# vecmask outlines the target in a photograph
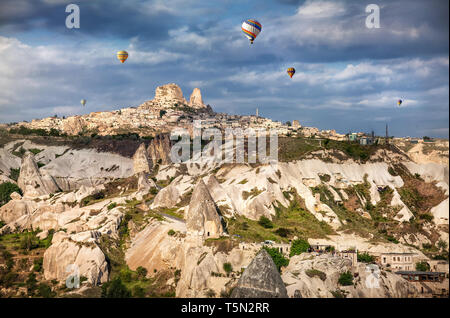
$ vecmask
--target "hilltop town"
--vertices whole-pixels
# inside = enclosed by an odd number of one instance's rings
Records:
[[[187,101],[178,85],[171,83],[156,88],[153,100],[147,101],[137,107],[124,108],[113,111],[95,112],[84,115],[65,117],[51,117],[24,122],[8,124],[2,124],[0,127],[11,129],[17,129],[23,127],[30,129],[56,130],[59,134],[74,135],[98,135],[102,136],[135,133],[141,136],[151,136],[183,128],[192,132],[193,121],[201,121],[202,128],[218,128],[224,130],[228,128],[256,129],[272,130],[280,136],[312,138],[316,140],[328,140],[357,142],[363,145],[383,144],[390,142],[406,153],[412,160],[418,163],[425,163],[430,162],[448,164],[449,146],[448,140],[425,138],[419,138],[383,136],[376,136],[372,133],[352,132],[345,134],[338,133],[334,130],[319,130],[318,128],[302,126],[299,120],[284,123],[259,116],[256,108],[256,115],[232,115],[224,113],[215,113],[210,105],[205,105],[199,88],[195,88]]]
[[[18,122],[9,127],[18,127],[22,126],[31,129],[42,129],[49,130],[53,128],[64,134],[73,135],[92,133],[103,135],[119,134],[125,132],[135,131],[142,135],[158,132],[168,132],[175,128],[190,128],[194,120],[202,120],[203,128],[214,127],[223,129],[230,128],[254,128],[273,129],[280,135],[296,135],[301,129],[301,135],[307,137],[312,136],[337,140],[345,140],[346,136],[338,133],[334,130],[326,130],[322,131],[313,127],[302,127],[297,119],[288,124],[255,115],[231,115],[224,113],[215,113],[209,105],[205,105],[199,88],[195,88],[187,101],[184,97],[180,87],[172,83],[156,88],[154,99],[145,102],[137,107],[123,108],[119,110],[106,112],[95,112],[85,115],[66,117],[51,117],[43,119],[35,119],[30,122]]]
[[[298,120],[285,124],[258,116],[241,116],[215,113],[210,105],[205,104],[199,88],[194,89],[188,102],[176,83],[157,87],[153,99],[137,107],[64,118],[54,117],[0,126],[0,297],[114,297],[118,294],[133,297],[448,297],[448,235],[449,217],[448,140],[397,138],[359,133],[340,134],[335,131],[302,126]],[[173,143],[166,133],[181,128],[191,131],[194,120],[201,120],[204,128],[271,128],[279,134],[279,163],[230,163],[221,158],[213,162],[199,162],[193,158],[181,163],[172,163],[170,153]],[[201,151],[208,153],[213,149],[213,144],[205,144]]]

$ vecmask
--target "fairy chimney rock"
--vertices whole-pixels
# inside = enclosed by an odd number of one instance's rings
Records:
[[[186,225],[188,233],[201,236],[204,238],[218,238],[223,234],[223,230],[220,217],[218,213],[217,208],[203,180],[201,179],[194,189],[190,202],[186,217]]]
[[[263,248],[255,257],[250,264],[244,271],[232,293],[230,298],[287,298],[288,296],[286,288],[278,271],[276,266],[271,257]]]
[[[133,170],[135,174],[141,173],[142,172],[146,173],[150,173],[152,166],[153,166],[152,162],[149,157],[148,154],[146,147],[144,143],[142,143],[138,148],[133,157]]]
[[[190,97],[190,106],[196,108],[202,108],[206,107],[203,102],[203,101],[200,89],[195,87]]]

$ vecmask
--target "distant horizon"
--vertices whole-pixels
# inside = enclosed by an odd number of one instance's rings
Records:
[[[322,128],[312,125],[307,126],[302,124],[301,120],[295,119],[285,121],[275,120],[269,117],[266,117],[259,114],[258,117],[270,119],[274,121],[280,122],[284,124],[288,121],[292,122],[294,120],[298,120],[302,128],[303,127],[312,127],[317,128],[320,130],[334,130],[338,133],[344,135],[350,132],[341,132],[335,129],[331,128]],[[214,105],[210,105],[215,113],[222,113],[230,115],[245,116],[256,116],[256,107],[255,109],[255,113],[240,114],[234,113],[233,114],[222,111],[220,112],[214,110]],[[41,120],[45,118],[49,118],[54,116],[55,115],[39,118],[34,118],[30,120],[22,120],[15,122],[10,122],[6,123],[1,121],[0,124],[10,124],[24,122],[30,122],[33,120]],[[112,112],[120,109],[127,108],[137,108],[142,104],[135,106],[130,106],[120,107],[116,109],[101,110],[95,111],[96,112]],[[417,138],[421,139],[427,135],[421,136],[396,136],[390,134],[389,138],[390,137],[399,138]],[[87,112],[87,113],[58,116],[58,118],[66,117],[64,118],[75,116],[79,116],[88,115],[93,112]],[[448,140],[450,138],[430,136],[426,136],[435,139]],[[350,131],[353,133],[363,133],[370,134],[372,131]],[[375,137],[384,137],[384,134],[378,134],[374,131]]]
[[[178,83],[185,93],[198,86],[201,90],[206,104],[210,104],[216,112],[245,115],[259,110],[261,116],[283,122],[297,120],[304,126],[340,132],[383,132],[386,122],[393,136],[449,138],[449,1],[381,0],[377,2],[380,11],[380,27],[370,28],[366,25],[368,1],[352,0],[275,0],[214,3],[189,0],[130,0],[125,3],[118,0],[77,0],[81,16],[79,28],[68,28],[66,24],[68,0],[21,0],[19,7],[16,0],[1,0],[0,5],[0,111],[0,123],[8,123],[50,117],[57,113],[60,117],[99,111],[112,111],[116,105],[138,105],[152,96],[156,87],[168,83]],[[262,30],[252,45],[241,30],[242,21],[253,17],[261,23]],[[120,49],[128,51],[128,58],[123,64],[115,56]],[[297,70],[291,79],[286,72],[292,66]],[[80,107],[80,99],[87,99],[86,109]],[[404,102],[399,107],[396,102],[400,99]]]

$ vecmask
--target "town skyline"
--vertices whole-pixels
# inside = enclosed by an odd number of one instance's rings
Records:
[[[237,4],[230,1],[215,5],[193,1],[150,1],[134,0],[124,4],[119,1],[77,1],[80,11],[80,29],[68,29],[65,24],[68,14],[65,10],[70,1],[20,1],[21,7],[14,1],[7,0],[0,3],[0,69],[2,89],[0,93],[0,123],[6,123],[52,116],[69,116],[136,106],[152,98],[154,87],[174,82],[186,93],[196,87],[201,87],[206,104],[210,104],[216,112],[244,115],[254,114],[257,107],[260,115],[281,122],[299,120],[303,126],[316,127],[322,130],[333,129],[344,134],[349,131],[376,132],[381,136],[387,123],[393,136],[430,137],[448,138],[449,103],[448,1],[377,1],[380,8],[380,28],[368,29],[365,24],[368,14],[365,10],[369,2],[353,1],[297,1],[273,0],[262,3],[249,0]],[[252,17],[262,23],[262,31],[251,46],[240,29],[242,21]],[[114,56],[119,49],[129,52],[129,59],[122,65]],[[286,72],[287,67],[295,67],[296,73],[291,80]],[[80,104],[81,98],[88,100],[85,109]],[[403,100],[401,107],[396,106],[398,98]]]

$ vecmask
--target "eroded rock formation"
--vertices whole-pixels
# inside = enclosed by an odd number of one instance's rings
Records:
[[[198,108],[202,108],[206,107],[203,102],[203,101],[200,89],[195,87],[190,97],[190,101],[189,104],[191,107]]]
[[[101,283],[107,282],[109,275],[107,262],[103,253],[95,243],[82,243],[71,240],[68,235],[63,232],[58,232],[54,237],[52,241],[52,245],[48,248],[44,254],[43,265],[45,279],[50,280],[55,279],[61,281],[66,281],[70,275],[78,274],[87,278],[89,282],[95,285]]]
[[[18,180],[18,185],[24,193],[24,197],[35,197],[48,194],[53,193],[59,190],[59,187],[51,176],[47,174],[41,174],[32,154],[28,153],[24,156],[20,170],[20,174]]]
[[[142,173],[150,173],[151,170],[153,165],[152,161],[150,160],[144,143],[142,143],[137,150],[133,157],[133,170],[135,174]]]
[[[194,189],[186,216],[186,224],[188,233],[199,235],[208,238],[216,238],[222,236],[223,230],[220,217],[218,213],[217,208],[203,180],[200,180]]]
[[[171,144],[169,134],[161,134],[156,136],[150,143],[147,149],[150,160],[153,162],[153,165],[160,164],[166,165],[171,163],[170,154],[171,148]]]
[[[156,101],[162,103],[177,101],[182,103],[186,103],[186,101],[183,95],[182,91],[180,87],[174,83],[170,83],[156,88],[154,101]]]
[[[232,298],[287,298],[288,296],[286,288],[276,267],[270,256],[263,248],[256,256],[250,264],[244,271],[231,295]]]

